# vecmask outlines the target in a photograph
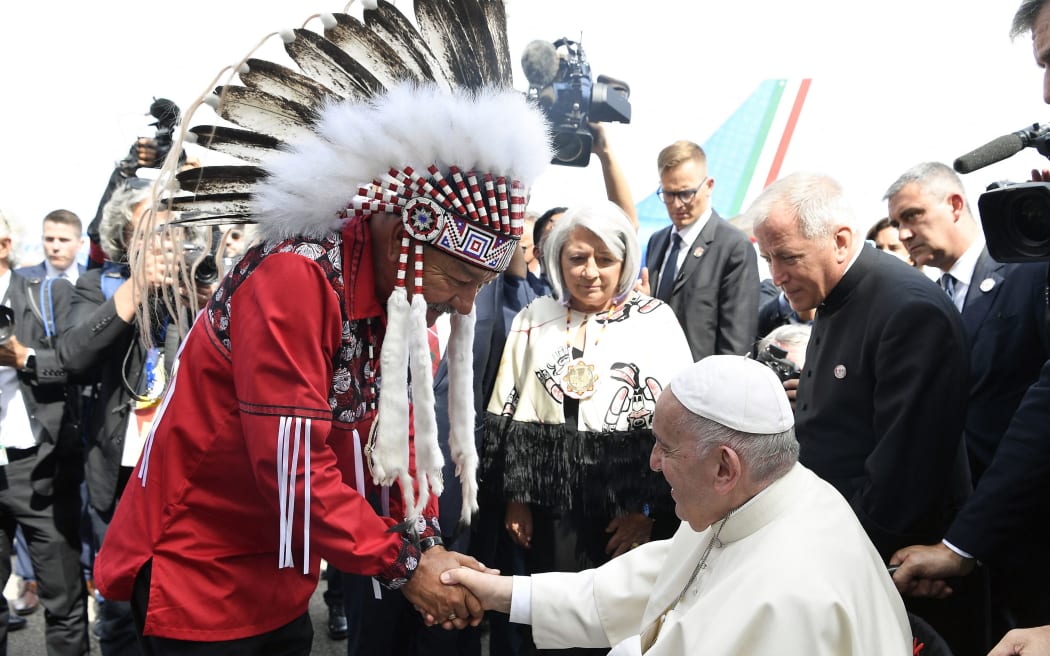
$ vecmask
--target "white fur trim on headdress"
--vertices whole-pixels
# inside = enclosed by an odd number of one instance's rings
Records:
[[[425,172],[432,165],[445,172],[451,166],[516,179],[528,188],[548,165],[550,158],[548,126],[541,112],[518,91],[494,89],[448,91],[431,84],[402,83],[368,102],[340,101],[323,108],[313,135],[266,163],[268,178],[260,184],[253,202],[264,238],[280,239],[298,235],[320,237],[338,228],[339,216],[360,189],[393,169],[401,170],[408,167]]]

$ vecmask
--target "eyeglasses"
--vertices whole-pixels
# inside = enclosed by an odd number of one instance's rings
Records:
[[[703,188],[708,178],[707,175],[695,188],[676,191],[666,191],[658,187],[657,194],[665,204],[673,204],[676,200],[680,201],[683,205],[687,205],[692,202],[699,190]]]

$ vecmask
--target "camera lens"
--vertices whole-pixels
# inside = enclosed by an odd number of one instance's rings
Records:
[[[1040,193],[1028,193],[1017,199],[1015,206],[1014,219],[1010,224],[1018,244],[1038,254],[1045,254],[1050,238],[1050,197]]]
[[[553,139],[553,147],[556,159],[560,162],[575,162],[583,153],[583,141],[579,135],[573,132],[556,132]]]

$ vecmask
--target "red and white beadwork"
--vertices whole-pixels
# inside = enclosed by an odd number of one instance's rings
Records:
[[[452,165],[446,174],[432,164],[423,176],[413,168],[391,169],[385,176],[358,190],[358,194],[348,206],[343,216],[368,216],[377,212],[401,215],[406,235],[419,242],[429,243],[447,253],[486,269],[501,273],[508,265],[524,228],[525,188],[520,181],[472,171],[464,172]],[[407,251],[403,268],[399,267],[399,283],[403,285],[403,278],[407,264]]]

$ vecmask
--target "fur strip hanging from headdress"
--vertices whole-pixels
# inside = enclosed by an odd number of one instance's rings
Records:
[[[467,316],[456,314],[451,317],[452,329],[446,353],[450,386],[448,394],[448,406],[450,430],[449,443],[451,457],[456,466],[456,474],[462,484],[461,524],[469,524],[472,514],[477,511],[477,480],[478,456],[475,438],[475,419],[473,363],[473,347],[476,309],[472,309],[471,314]]]

